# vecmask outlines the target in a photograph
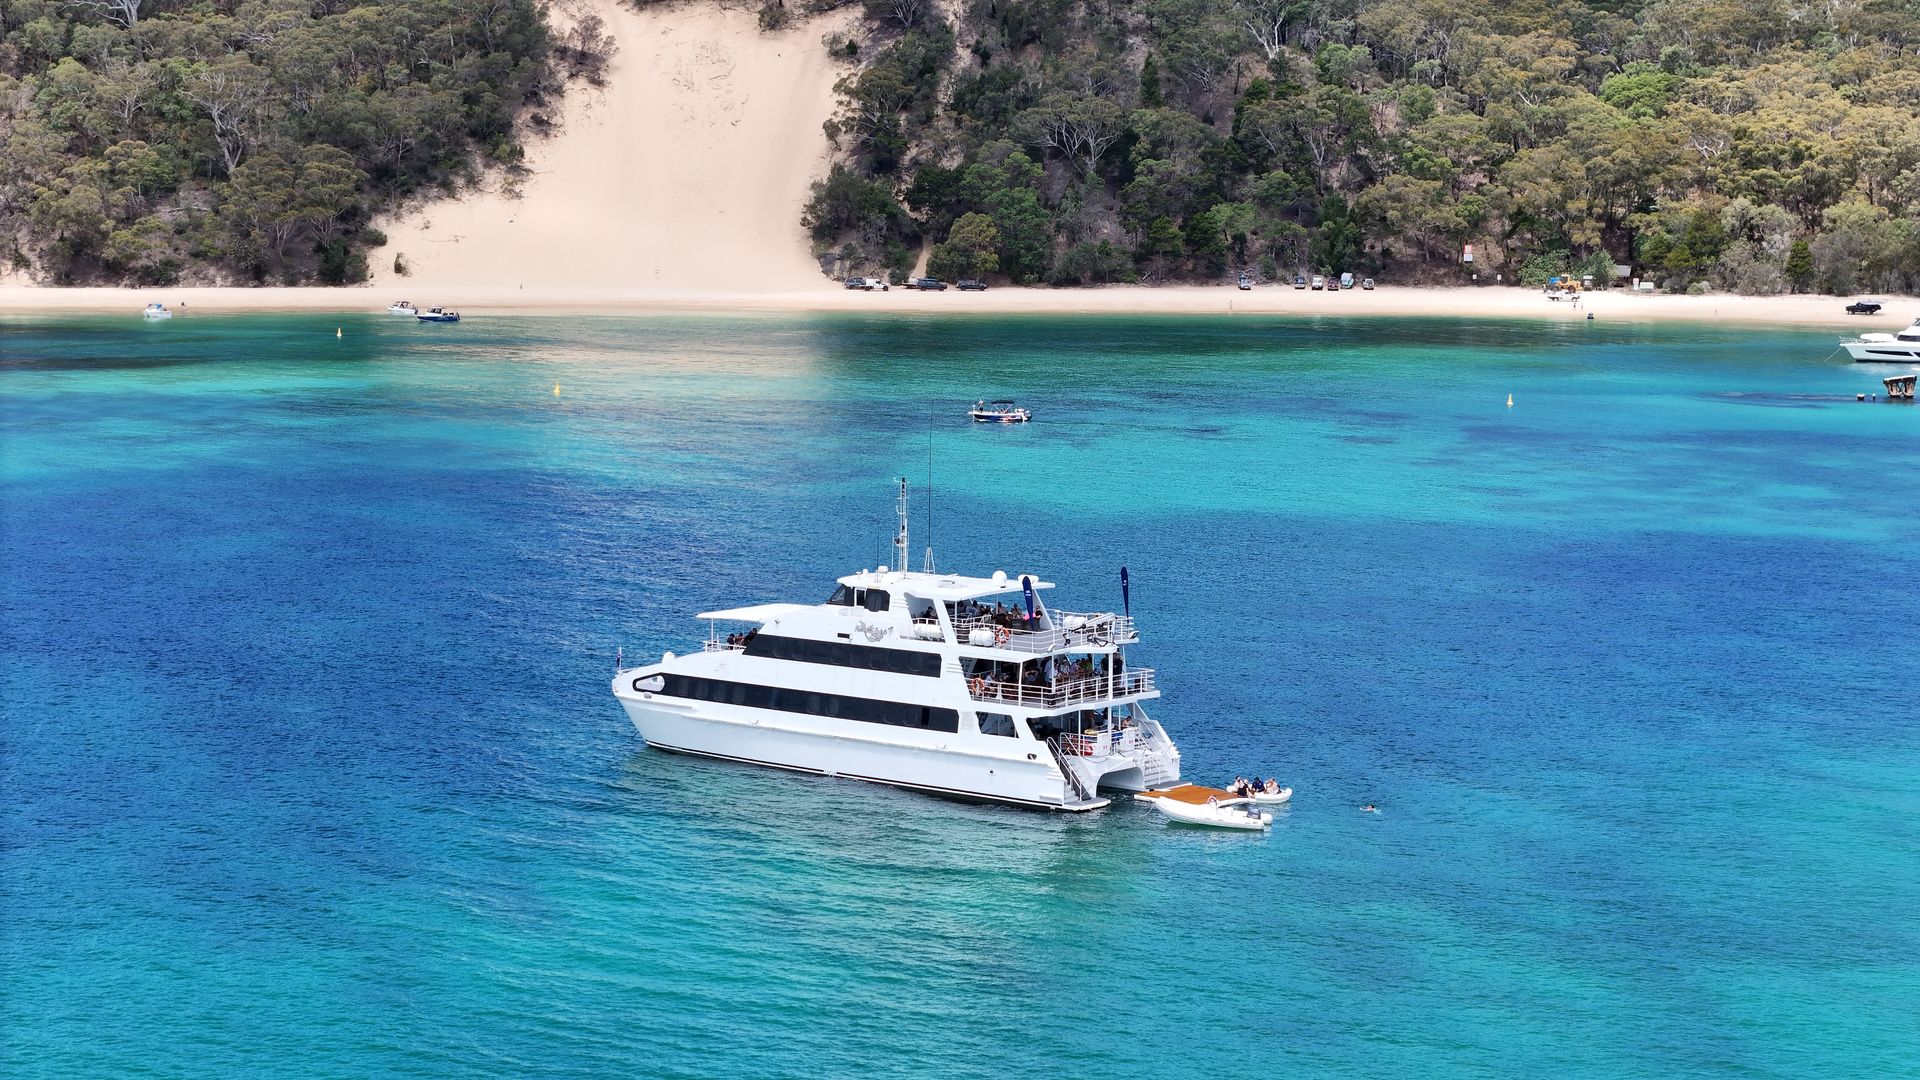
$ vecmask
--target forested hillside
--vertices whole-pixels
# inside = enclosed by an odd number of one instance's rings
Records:
[[[592,75],[606,48],[590,22],[556,50],[540,6],[525,0],[0,0],[0,260],[45,282],[218,280],[340,283],[365,277],[366,250],[382,240],[369,224],[371,214],[416,189],[453,184],[481,161],[514,163],[521,153],[515,120],[572,69]]]
[[[998,274],[1017,282],[1211,279],[1246,266],[1271,277],[1302,271],[1366,271],[1400,281],[1465,282],[1471,272],[1532,283],[1565,269],[1608,275],[1618,262],[1672,290],[1920,290],[1920,0],[1490,0],[870,0],[866,36],[827,45],[861,61],[843,83],[843,107],[829,127],[845,160],[817,188],[806,220],[820,247],[853,268],[907,268],[930,241],[934,274]]]

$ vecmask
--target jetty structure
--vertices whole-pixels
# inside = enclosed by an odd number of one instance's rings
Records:
[[[1160,696],[1154,670],[1129,664],[1125,651],[1139,640],[1123,586],[1123,612],[1072,612],[1051,608],[1042,597],[1055,586],[1033,574],[965,576],[931,570],[908,571],[907,485],[900,481],[896,563],[840,577],[821,603],[765,603],[700,613],[710,629],[699,650],[616,672],[611,690],[647,744],[658,749],[893,785],[946,796],[1066,811],[1087,811],[1110,804],[1103,791],[1139,792],[1170,787],[1180,779],[1180,750],[1144,705]],[[722,634],[722,622],[746,629]]]

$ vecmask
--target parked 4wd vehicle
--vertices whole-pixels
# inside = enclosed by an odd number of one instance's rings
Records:
[[[984,282],[974,279],[963,279],[957,283],[957,288],[962,291],[986,291],[987,287]]]
[[[1314,275],[1312,278],[1311,288],[1316,291],[1320,291],[1326,289],[1326,279],[1320,275]]]
[[[1307,288],[1307,280],[1305,276],[1296,274],[1292,280],[1293,288],[1303,290]]]
[[[864,290],[868,288],[867,279],[860,277],[845,278],[843,283],[845,288],[849,290]]]
[[[921,277],[913,280],[909,283],[911,287],[924,291],[943,291],[949,286],[939,279],[930,277]]]
[[[1882,304],[1876,301],[1863,300],[1848,304],[1845,310],[1848,314],[1863,315],[1871,315],[1878,314],[1882,308]]]

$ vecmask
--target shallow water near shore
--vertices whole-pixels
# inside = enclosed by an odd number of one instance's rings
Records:
[[[1920,407],[1854,401],[1894,370],[1835,359],[1831,332],[1480,321],[1217,318],[487,318],[442,328],[382,317],[194,315],[151,326],[120,318],[0,320],[0,676],[0,1070],[14,1076],[971,1076],[1269,1072],[1319,1076],[1896,1075],[1920,1060],[1920,730],[1912,676],[1920,614]],[[895,476],[915,483],[914,539],[950,570],[1044,573],[1065,608],[1117,607],[1121,564],[1165,698],[1148,706],[1181,744],[1191,779],[1271,772],[1298,792],[1264,837],[1173,829],[1134,804],[1074,817],[978,806],[647,751],[608,692],[614,659],[686,650],[704,630],[692,613],[751,601],[824,599],[834,576],[889,561]],[[1036,410],[1027,427],[970,426],[965,405],[1007,395]]]

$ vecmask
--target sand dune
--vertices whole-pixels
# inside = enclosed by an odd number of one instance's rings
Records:
[[[489,178],[488,190],[422,206],[383,225],[390,243],[370,253],[376,287],[435,303],[457,289],[723,290],[747,293],[816,287],[824,283],[798,219],[812,181],[825,173],[828,148],[821,124],[834,109],[832,85],[844,69],[828,56],[821,36],[853,19],[852,10],[772,35],[760,32],[753,11],[687,6],[636,11],[610,0],[583,0],[582,7],[599,12],[619,47],[604,90],[576,87],[567,95],[559,134],[529,143],[528,174],[509,191],[503,178]],[[392,271],[396,254],[404,256],[411,273],[401,278]]]

